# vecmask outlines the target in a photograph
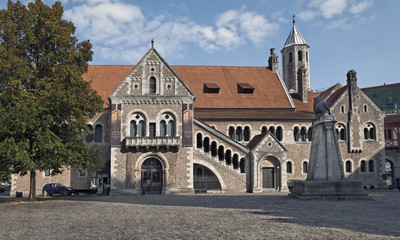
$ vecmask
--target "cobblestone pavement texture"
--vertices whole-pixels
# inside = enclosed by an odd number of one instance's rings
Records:
[[[76,196],[62,197],[58,196],[39,198],[38,202],[30,203],[23,199],[0,197],[0,239],[400,239],[400,192],[393,190],[382,191],[376,190],[368,192],[373,199],[372,201],[303,201],[290,198],[286,193],[241,194],[183,195]]]

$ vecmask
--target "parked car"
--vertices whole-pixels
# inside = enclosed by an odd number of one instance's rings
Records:
[[[51,196],[54,194],[58,194],[66,196],[74,193],[74,189],[69,187],[67,187],[59,183],[49,183],[44,186],[42,191],[43,195],[47,194],[47,195]]]
[[[8,190],[4,187],[2,186],[0,186],[0,187],[0,193],[4,193],[3,192]]]

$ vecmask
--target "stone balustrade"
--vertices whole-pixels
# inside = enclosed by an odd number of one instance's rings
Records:
[[[180,137],[126,137],[126,146],[129,147],[175,147],[179,146],[179,141]]]

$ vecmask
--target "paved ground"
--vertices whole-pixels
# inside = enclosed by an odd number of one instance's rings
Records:
[[[134,196],[79,196],[61,197],[57,196],[42,198],[36,203],[30,203],[14,198],[0,197],[0,239],[400,239],[400,193],[396,191],[382,191],[376,190],[369,192],[374,201],[302,201],[289,198],[285,193],[222,195],[156,195]]]

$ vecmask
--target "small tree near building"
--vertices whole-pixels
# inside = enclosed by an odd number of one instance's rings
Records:
[[[40,0],[32,1],[25,7],[19,0],[15,3],[9,0],[7,9],[0,10],[0,171],[18,173],[22,175],[30,173],[30,188],[29,201],[36,201],[36,170],[52,169],[53,174],[60,173],[63,167],[70,166],[81,168],[96,160],[93,146],[84,143],[84,138],[89,132],[86,121],[102,110],[102,101],[95,91],[90,88],[90,83],[82,79],[82,74],[87,71],[88,62],[92,59],[91,45],[89,41],[79,42],[74,35],[75,29],[73,23],[63,19],[63,8],[60,2],[56,2],[50,7],[46,5]]]

